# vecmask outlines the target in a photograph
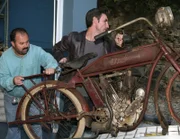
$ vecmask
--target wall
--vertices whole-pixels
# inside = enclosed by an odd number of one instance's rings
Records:
[[[0,15],[1,13],[0,18],[0,42],[4,40],[4,25],[5,19],[3,15],[5,12],[5,6],[3,9],[4,1],[5,0],[0,0],[0,12],[1,12]],[[3,11],[1,11],[1,10],[2,10]]]
[[[34,44],[39,45],[45,49],[51,49],[53,40],[53,15],[54,1],[52,0],[19,0],[17,1],[13,0],[9,0],[9,34],[12,29],[13,29],[17,27],[22,27],[26,28],[29,33],[30,37],[30,42]],[[85,29],[86,29],[85,19],[85,15],[88,10],[97,6],[97,0],[64,0],[63,31],[63,35],[67,34],[72,31],[81,31]],[[0,24],[0,30],[2,27],[1,22]]]
[[[74,4],[72,0],[64,0],[64,8],[63,23],[63,34],[62,32],[63,35],[67,34],[73,30],[73,14]],[[79,0],[74,0],[77,1]]]
[[[85,16],[87,12],[88,11],[93,8],[97,7],[97,0],[74,0],[73,18],[73,31],[81,31],[86,29]]]
[[[64,0],[64,9],[63,26],[63,34],[65,35],[72,31],[81,31],[85,29],[86,29],[85,19],[85,15],[86,13],[89,9],[97,7],[97,0],[73,0],[73,3],[72,0]]]
[[[53,9],[54,4],[53,0],[17,0],[19,1],[14,0],[10,0],[9,5],[9,10],[10,8],[9,15],[9,32],[13,29],[17,27],[23,27],[28,31],[30,38],[30,42],[34,44],[39,45],[44,48],[48,48],[52,47],[53,31]]]
[[[5,38],[3,37],[4,35],[4,27],[3,29],[4,23],[4,19],[2,18],[0,18],[0,41],[1,41]]]

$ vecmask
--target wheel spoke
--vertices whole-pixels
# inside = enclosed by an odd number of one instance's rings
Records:
[[[34,126],[36,126],[41,129],[49,133],[52,133],[57,132],[56,138],[66,138],[71,137],[80,138],[82,135],[84,131],[85,125],[85,119],[83,118],[78,121],[76,117],[78,116],[78,113],[82,111],[82,107],[80,102],[73,93],[66,89],[61,88],[57,90],[53,86],[57,85],[57,81],[50,82],[49,84],[48,81],[44,87],[44,84],[39,84],[34,87],[29,91],[33,97],[27,96],[24,100],[22,106],[22,110],[21,119],[24,121],[32,120],[33,121],[23,125],[25,131],[29,137],[30,138],[34,139],[36,138],[40,138],[38,133],[39,133]],[[34,121],[36,121],[36,123],[32,122]],[[57,100],[59,99],[60,101]]]

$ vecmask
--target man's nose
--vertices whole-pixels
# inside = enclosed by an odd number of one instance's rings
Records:
[[[108,30],[109,27],[109,24],[107,22],[106,26]]]
[[[26,43],[25,43],[24,47],[29,47],[29,42],[28,42]]]

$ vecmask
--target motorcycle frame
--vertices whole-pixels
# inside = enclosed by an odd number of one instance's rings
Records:
[[[121,71],[137,67],[149,65],[152,65],[149,73],[147,85],[145,91],[146,91],[145,96],[143,102],[143,110],[136,124],[133,126],[126,129],[121,128],[120,130],[123,131],[127,131],[134,130],[141,122],[142,121],[146,111],[147,107],[148,101],[152,80],[153,74],[159,61],[164,57],[174,68],[177,72],[169,81],[168,85],[166,89],[166,95],[170,90],[170,85],[175,77],[180,74],[180,68],[178,62],[176,61],[177,57],[177,55],[179,59],[179,54],[170,47],[166,45],[156,33],[158,33],[157,32],[154,26],[145,18],[138,18],[119,27],[114,30],[111,30],[109,33],[118,29],[120,29],[141,20],[146,21],[152,29],[150,33],[153,37],[155,41],[155,43],[146,45],[139,46],[130,50],[125,50],[113,53],[108,54],[101,57],[81,70],[77,70],[77,74],[69,81],[69,84],[75,84],[72,86],[76,86],[76,84],[83,84],[87,91],[87,92],[93,103],[96,108],[104,107],[107,102],[105,104],[105,101],[102,96],[101,92],[99,88],[93,84],[93,79],[92,81],[91,77],[97,76],[116,71]],[[168,130],[168,126],[162,115],[157,103],[159,103],[155,99],[156,111],[157,115],[161,125],[164,130]],[[180,121],[175,114],[170,104],[169,105],[168,104],[169,108],[171,114],[176,120],[180,122]],[[155,89],[156,91],[154,92],[158,93],[156,88],[159,88],[158,83],[157,84]],[[164,72],[162,76],[164,76]]]
[[[122,128],[119,130],[124,131],[128,131],[133,130],[139,125],[142,120],[144,115],[147,108],[148,101],[152,78],[153,74],[158,63],[162,57],[165,57],[167,61],[171,63],[171,64],[177,72],[178,75],[180,72],[180,68],[176,59],[174,55],[172,55],[171,51],[166,48],[170,46],[168,46],[163,42],[161,41],[160,37],[156,34],[156,30],[152,24],[145,18],[141,17],[131,21],[108,32],[110,33],[116,30],[121,29],[132,24],[142,20],[146,22],[152,29],[150,32],[153,37],[155,41],[155,43],[146,45],[139,46],[130,50],[125,50],[107,54],[97,59],[97,60],[80,70],[78,68],[76,75],[72,77],[72,79],[67,83],[66,83],[59,81],[56,87],[59,88],[75,88],[80,84],[84,86],[95,107],[97,108],[102,107],[104,107],[106,103],[102,96],[100,89],[96,86],[93,83],[92,77],[97,76],[116,71],[121,71],[141,66],[150,65],[152,65],[150,71],[147,84],[145,91],[146,91],[145,96],[143,102],[143,110],[137,122],[134,126],[124,129]],[[26,92],[26,93],[21,100],[18,106],[16,117],[17,121],[13,122],[10,123],[13,124],[20,124],[27,123],[27,121],[19,121],[20,117],[21,109],[21,105],[24,99],[29,92],[27,88],[23,86]],[[82,96],[82,94],[77,94],[79,101],[83,103],[82,104],[84,112],[88,112],[91,110],[87,107],[89,107],[87,103]],[[30,79],[38,76],[42,76],[42,74],[38,75],[25,77],[27,78],[25,79]],[[166,90],[170,90],[168,85]],[[167,125],[162,127],[167,128]],[[179,57],[178,53],[175,55]],[[163,123],[161,123],[161,125],[166,125]],[[172,80],[171,78],[170,81]]]

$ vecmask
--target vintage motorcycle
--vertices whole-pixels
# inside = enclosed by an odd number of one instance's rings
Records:
[[[67,82],[56,80],[49,80],[46,75],[42,74],[25,77],[25,79],[30,79],[34,85],[30,90],[23,86],[26,92],[26,93],[19,103],[15,121],[9,123],[10,125],[15,124],[23,125],[24,129],[30,139],[39,138],[33,129],[33,125],[40,124],[45,131],[57,134],[57,138],[82,138],[84,131],[90,129],[91,132],[96,133],[91,138],[95,138],[102,133],[111,133],[112,136],[116,136],[119,131],[126,132],[134,130],[142,121],[147,109],[148,100],[151,89],[153,74],[156,70],[159,61],[164,60],[164,67],[157,78],[155,87],[153,89],[156,114],[162,127],[162,134],[166,134],[168,130],[168,124],[163,115],[158,105],[158,98],[159,88],[162,79],[169,68],[173,68],[174,72],[166,84],[166,96],[168,105],[171,115],[176,121],[180,123],[180,119],[174,110],[171,102],[171,94],[175,81],[177,85],[180,71],[179,62],[180,55],[176,50],[163,42],[155,26],[146,18],[141,17],[124,24],[115,29],[99,35],[96,39],[112,32],[123,29],[136,23],[141,22],[147,24],[146,29],[153,40],[153,43],[147,44],[116,52],[104,55],[88,65],[84,67],[82,66],[91,58],[95,57],[95,53],[89,53],[78,59],[66,63],[62,69],[57,68],[57,74],[66,74],[67,72],[76,71],[75,75]],[[79,87],[84,87],[88,95],[88,101],[76,88]],[[37,84],[33,82],[33,77],[43,77],[43,81],[41,83]],[[30,111],[32,105],[36,107],[40,112],[33,115]],[[169,22],[165,23],[171,23],[173,19],[172,15],[168,14]],[[159,20],[161,24],[165,21],[165,15],[162,20]],[[144,72],[138,71],[139,68],[145,69]],[[160,9],[164,11],[168,9]],[[63,70],[65,68],[69,71]]]

